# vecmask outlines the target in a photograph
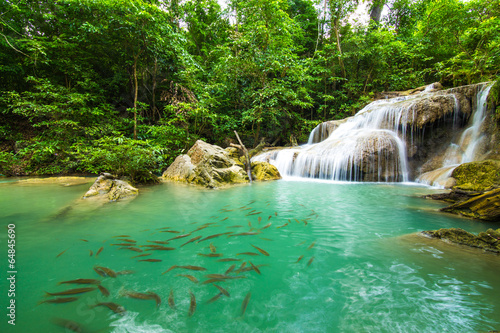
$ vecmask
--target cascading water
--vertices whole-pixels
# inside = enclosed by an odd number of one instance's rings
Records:
[[[425,99],[434,99],[432,103],[440,105],[446,104],[446,111],[439,115],[445,118],[449,112],[453,117],[453,124],[456,125],[460,104],[453,92],[446,91],[435,94],[431,85],[424,90],[418,94],[376,101],[369,104],[354,116],[340,121],[333,121],[320,124],[310,134],[308,144],[288,149],[277,150],[258,155],[252,160],[269,162],[277,167],[283,177],[304,177],[343,181],[408,182],[409,178],[407,155],[407,145],[414,145],[414,131],[428,115],[417,114],[418,105]],[[464,134],[469,138],[449,147],[445,163],[462,163],[474,158],[475,145],[482,140],[479,128],[485,117],[485,103],[491,84],[483,87],[478,95],[477,111],[473,116],[473,125]],[[458,162],[453,150],[465,152]],[[469,142],[468,148],[464,148],[465,141]]]

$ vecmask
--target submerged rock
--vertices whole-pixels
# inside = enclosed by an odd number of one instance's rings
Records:
[[[495,230],[493,229],[489,229],[485,232],[480,232],[477,236],[462,229],[458,228],[452,228],[448,229],[444,229],[424,231],[420,232],[424,235],[433,238],[437,238],[447,242],[473,247],[496,253],[500,253],[500,229]]]
[[[198,140],[186,154],[178,156],[175,160],[163,174],[163,179],[189,183],[199,185],[210,188],[218,188],[229,184],[246,183],[250,181],[240,158],[238,158],[237,151],[232,147],[225,149],[218,146],[209,144],[202,141]],[[267,174],[272,171],[262,171],[264,167],[261,164],[255,172],[259,175],[256,180],[278,179]]]
[[[85,199],[89,198],[93,198],[102,199],[110,201],[115,201],[127,198],[137,197],[138,193],[138,189],[134,187],[127,182],[123,180],[115,179],[112,175],[108,174],[103,174],[98,177],[90,188],[83,197]]]

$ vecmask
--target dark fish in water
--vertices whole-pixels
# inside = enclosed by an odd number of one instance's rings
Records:
[[[148,291],[147,294],[149,294],[152,298],[153,299],[155,300],[157,308],[158,307],[161,305],[161,299],[158,294],[157,294],[153,292]]]
[[[102,247],[100,247],[95,256],[97,257],[102,251],[104,248]]]
[[[262,220],[262,218],[260,215],[258,218],[259,225]]]
[[[251,292],[247,292],[249,293],[245,296],[245,298],[242,303],[241,310],[241,316],[243,316],[245,312],[249,302],[251,296]]]
[[[269,215],[268,218],[269,221],[272,217],[272,215]]]
[[[309,224],[308,223],[306,219],[303,220],[304,224],[305,225]]]
[[[148,240],[147,242],[158,244],[169,244],[169,241],[150,241]]]
[[[122,306],[112,302],[100,302],[90,307],[93,308],[99,306],[104,306],[108,308],[114,312],[121,315],[124,315],[126,312],[125,308]]]
[[[232,226],[228,226],[225,228],[240,228],[244,226],[241,225],[236,225]]]
[[[246,214],[246,216],[257,215],[263,213],[260,211],[258,212],[250,212]]]
[[[300,224],[300,221],[298,219],[294,218],[295,221],[299,224]]]
[[[223,219],[222,218],[221,222],[226,220],[230,217],[227,217]]]
[[[255,248],[261,253],[266,256],[270,256],[268,252],[258,247],[251,244],[251,246]]]
[[[163,231],[158,231],[161,232],[176,233],[180,233],[180,231],[170,230],[161,230]]]
[[[288,225],[288,223],[286,223],[282,225],[277,227],[278,228],[282,228]]]
[[[176,249],[172,247],[158,246],[156,247],[154,247],[146,249],[146,251],[161,250],[165,250],[169,251],[174,250]]]
[[[308,250],[314,247],[316,241],[313,241],[309,247],[307,248]]]
[[[162,273],[162,275],[172,270],[173,269],[180,267],[176,265],[174,265],[169,268],[169,269]]]
[[[301,255],[297,260],[296,263],[300,262],[302,260],[304,256],[305,255]]]
[[[206,268],[198,266],[188,265],[185,266],[173,265],[166,271],[162,273],[162,275],[174,269],[179,268],[187,269],[192,270],[199,271],[203,271],[207,270]]]
[[[186,274],[179,274],[175,276],[180,276],[188,278],[188,279],[194,283],[198,283],[199,282],[198,279],[197,280],[194,276]]]
[[[218,299],[224,294],[221,293],[219,293],[213,297],[206,302],[207,303],[209,304],[214,302]]]
[[[99,266],[94,266],[93,268],[99,275],[103,276],[107,276],[115,278],[117,276],[115,272],[111,269],[105,267]]]
[[[202,253],[198,253],[199,256],[212,257],[220,257],[224,255],[221,253],[212,253],[206,254]]]
[[[273,213],[275,214],[273,215],[278,216],[278,213],[276,212]]]
[[[260,275],[261,273],[259,269],[250,261],[249,262],[249,263],[255,272],[256,272]]]
[[[171,308],[174,309],[176,308],[174,298],[173,290],[171,289],[168,299],[168,303]]]
[[[203,236],[199,235],[201,236],[197,236],[182,244],[180,247],[183,247],[185,245],[195,241],[201,238]]]
[[[272,239],[261,237],[259,237],[260,239],[268,241],[274,241]]]
[[[69,249],[67,249],[63,251],[56,256],[56,258],[59,257],[67,251]]]
[[[251,229],[252,227],[251,221],[248,221],[248,225]]]
[[[160,248],[165,246],[161,245],[155,244],[153,245],[140,245],[140,247],[155,248]]]
[[[60,292],[51,293],[47,292],[45,292],[46,294],[52,296],[56,296],[71,295],[83,293],[95,290],[95,288],[91,287],[86,287],[84,288],[77,288],[64,291]]]
[[[167,240],[168,241],[169,241],[182,238],[187,237],[191,235],[191,233],[187,233],[189,234],[185,234],[174,237]]]
[[[54,324],[63,328],[65,328],[66,332],[71,331],[75,332],[80,333],[86,332],[82,325],[74,321],[69,320],[61,318],[52,318],[51,321]]]
[[[84,239],[80,239],[81,241],[88,242],[88,240]]]
[[[247,277],[241,276],[229,276],[221,274],[207,274],[206,277],[212,279],[218,279],[222,280],[233,279],[240,279],[245,278]]]
[[[136,273],[134,272],[136,271],[128,270],[122,270],[124,271],[120,271],[116,272],[116,275],[128,275]]]
[[[78,300],[78,298],[76,297],[59,297],[57,298],[49,299],[38,302],[38,304],[47,303],[51,303],[55,304],[72,302]]]
[[[126,290],[121,290],[120,293],[121,296],[123,296],[131,298],[139,299],[143,300],[147,300],[152,299],[152,296],[146,293],[142,293],[134,291]]]
[[[249,267],[245,267],[237,270],[237,274],[238,273],[246,272],[251,271],[255,269],[251,266]],[[267,266],[269,265],[265,265],[261,264],[263,265],[257,265],[254,267],[258,268],[263,266]]]
[[[241,272],[242,269],[246,266],[246,262],[243,262],[240,266],[238,270],[236,271],[237,273]]]
[[[103,287],[104,286],[99,285],[98,288],[102,294],[106,297],[107,297],[111,294],[110,293],[107,288]]]
[[[216,248],[211,242],[209,246],[212,253],[216,253]]]
[[[72,280],[60,282],[57,284],[94,284],[99,285],[101,282],[99,280],[93,279],[75,279],[77,280]]]
[[[202,239],[197,242],[198,243],[202,242],[202,241],[214,238],[224,235],[228,234],[232,234],[234,232],[224,232],[226,233],[221,233],[209,236],[206,237]]]
[[[191,232],[192,233],[196,232],[197,231],[202,230],[209,227],[209,225],[204,225],[202,226],[201,226]]]
[[[158,228],[155,230],[160,230],[169,229],[172,227],[164,227],[160,228]]]
[[[239,255],[247,255],[256,256],[260,255],[258,253],[250,252],[245,252],[241,253],[237,253],[236,255],[238,256]]]
[[[117,236],[113,236],[113,238],[119,238],[128,237],[132,237],[129,235],[119,235]]]
[[[213,278],[208,280],[207,280],[202,283],[203,284],[208,284],[216,282],[224,281],[224,279],[221,279]]]
[[[273,224],[270,222],[268,224],[261,228],[259,229],[262,230],[268,228]]]
[[[116,240],[123,241],[129,243],[136,243],[136,241],[131,239],[118,239]]]
[[[224,294],[226,297],[230,297],[230,295],[227,290],[215,284],[212,284],[222,293],[220,294]]]
[[[310,265],[313,261],[314,260],[314,256],[312,257],[310,257],[312,258],[308,261],[307,266],[311,266]]]
[[[233,265],[231,265],[228,269],[227,271],[226,269],[225,275],[227,275],[233,271],[236,266],[234,263]]]
[[[226,262],[237,261],[241,261],[241,259],[231,258],[226,258],[217,260],[219,262]]]
[[[157,259],[141,259],[143,260],[138,260],[138,261],[153,262],[160,262],[163,260]]]
[[[144,253],[146,254],[142,254],[131,257],[131,259],[134,258],[148,256],[152,254],[153,253]]]
[[[244,233],[233,234],[228,236],[228,237],[237,236],[242,236],[257,235],[261,233],[262,232],[242,232]]]
[[[191,291],[190,293],[190,303],[189,314],[187,314],[191,317],[194,313],[196,309],[196,301],[195,296]]]
[[[139,252],[143,252],[143,250],[139,248],[135,247],[130,247],[130,246],[128,247],[124,247],[124,249],[133,250],[131,251]]]
[[[109,245],[114,246],[129,246],[132,244],[128,243],[112,243]]]
[[[93,255],[93,251],[91,250],[89,250],[89,256],[92,256]]]

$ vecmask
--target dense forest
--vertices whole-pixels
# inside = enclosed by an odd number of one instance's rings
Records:
[[[150,181],[199,138],[225,147],[233,140],[236,129],[248,147],[264,142],[270,145],[289,145],[306,141],[309,131],[320,122],[349,116],[371,101],[376,92],[408,89],[439,81],[446,87],[499,79],[500,64],[500,0],[262,0],[229,0],[225,9],[215,0],[4,0],[0,4],[0,173],[6,176],[111,172],[129,177],[137,183]],[[356,21],[355,10],[366,6],[367,21]]]

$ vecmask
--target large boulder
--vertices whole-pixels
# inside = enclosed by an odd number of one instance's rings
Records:
[[[495,187],[500,187],[500,160],[486,160],[475,162],[465,163],[460,165],[454,169],[451,175],[456,181],[455,189],[456,188],[463,190],[481,191],[491,189]]]
[[[163,174],[163,178],[169,180],[185,182],[212,188],[220,187],[229,183],[244,183],[249,181],[248,176],[242,166],[230,155],[234,155],[234,149],[227,150],[215,145],[211,145],[200,140],[198,140],[185,155],[178,156],[175,160]]]
[[[276,180],[281,178],[281,176],[277,168],[273,165],[266,162],[256,161],[251,163],[252,174],[252,178],[255,180]]]
[[[117,179],[111,175],[107,174],[103,174],[98,177],[90,188],[83,197],[85,199],[89,199],[89,198],[108,201],[114,201],[126,199],[135,198],[138,194],[138,189],[134,187],[124,180]]]
[[[485,232],[480,232],[477,236],[462,229],[458,228],[451,228],[449,229],[445,229],[422,231],[422,234],[428,237],[440,239],[447,242],[482,249],[489,252],[500,253],[500,229],[495,230],[493,229],[489,229]]]

